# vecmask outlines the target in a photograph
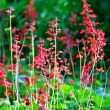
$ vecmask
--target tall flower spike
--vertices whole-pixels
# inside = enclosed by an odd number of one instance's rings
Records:
[[[87,0],[82,0],[83,5],[83,9],[81,13],[79,14],[81,14],[83,18],[83,22],[79,25],[81,25],[85,27],[85,29],[82,29],[80,32],[80,34],[85,34],[85,35],[82,40],[85,45],[86,49],[87,47],[89,48],[85,51],[87,51],[87,55],[89,55],[93,61],[94,63],[94,57],[96,56],[98,61],[98,59],[103,59],[104,55],[103,52],[103,48],[106,44],[105,37],[104,39],[105,33],[101,30],[97,29],[96,27],[99,23],[100,22],[96,22],[95,23],[94,18],[96,18],[96,14],[93,13],[93,10],[90,10],[90,6],[92,6],[85,1]]]
[[[93,70],[95,66],[98,62],[98,60],[102,60],[104,57],[104,53],[103,48],[106,44],[105,37],[104,38],[105,34],[102,30],[97,29],[97,25],[99,25],[99,22],[95,22],[94,19],[97,17],[96,14],[93,13],[93,9],[92,11],[90,8],[91,5],[86,2],[86,0],[82,0],[83,5],[83,9],[81,13],[80,14],[82,15],[83,19],[82,23],[79,25],[86,27],[80,31],[80,34],[84,34],[84,38],[83,36],[82,41],[83,42],[85,46],[83,48],[86,52],[87,58],[89,55],[90,59],[90,62],[86,62],[84,66],[84,69],[81,76],[81,83],[85,86],[87,84],[89,84],[95,80],[92,78],[91,77],[91,70]]]

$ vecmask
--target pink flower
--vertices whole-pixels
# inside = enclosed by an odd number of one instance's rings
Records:
[[[12,86],[12,84],[10,82],[6,81],[7,75],[5,74],[5,70],[3,65],[4,64],[0,63],[0,77],[1,81],[0,79],[0,85],[3,86]]]
[[[94,79],[92,78],[91,77],[89,74],[92,68],[92,66],[91,62],[90,62],[86,63],[86,65],[84,67],[84,72],[82,73],[81,82],[85,87],[86,85],[94,82]]]
[[[97,60],[100,59],[102,60],[104,56],[103,48],[106,44],[105,37],[104,39],[105,33],[101,30],[97,29],[96,26],[97,24],[98,26],[99,22],[95,22],[94,19],[95,17],[96,19],[96,15],[92,12],[94,11],[89,9],[90,8],[90,4],[87,3],[86,0],[82,0],[83,5],[83,9],[81,13],[82,17],[83,17],[83,21],[80,25],[86,26],[85,27],[85,29],[82,29],[80,32],[80,34],[85,34],[85,35],[82,39],[82,41],[85,45],[86,48],[84,48],[87,53],[87,55],[91,57],[92,61],[94,62],[95,55],[97,58]]]
[[[13,71],[11,70],[16,68],[16,64],[11,64],[6,66],[8,70],[9,71]]]

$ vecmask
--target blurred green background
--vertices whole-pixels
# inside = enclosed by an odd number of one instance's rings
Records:
[[[81,22],[81,18],[80,13],[82,9],[82,4],[81,0],[35,0],[34,6],[37,12],[38,16],[37,24],[36,25],[37,31],[36,33],[39,38],[44,38],[46,37],[44,33],[48,28],[47,23],[48,25],[48,22],[55,19],[55,17],[57,17],[61,20],[60,25],[60,26],[63,31],[68,28],[70,28],[73,32],[78,29],[80,29],[80,27],[74,28],[74,26],[68,23],[68,19],[71,15],[72,12],[74,12],[78,14],[77,21],[80,22]],[[91,4],[91,9],[95,10],[94,11],[94,13],[96,13],[98,17],[97,20],[98,22],[99,20],[100,24],[99,28],[103,30],[106,34],[105,36],[106,38],[107,44],[104,50],[105,50],[105,61],[106,61],[108,62],[107,64],[109,65],[109,61],[106,60],[108,59],[110,55],[110,48],[109,50],[110,44],[109,46],[110,36],[110,0],[87,0],[87,2]],[[24,10],[25,10],[27,5],[29,2],[29,0],[0,0],[0,13],[1,13],[10,7],[12,7],[16,10],[12,13],[17,16],[15,17],[17,18],[13,19],[12,26],[20,28],[24,24],[26,20],[24,18]],[[9,17],[3,14],[0,14],[0,47],[1,49],[3,45],[8,46],[9,44],[9,35],[3,30],[9,25],[7,21],[8,18]],[[1,50],[0,52],[0,56],[2,54]],[[76,37],[78,37],[77,35]]]

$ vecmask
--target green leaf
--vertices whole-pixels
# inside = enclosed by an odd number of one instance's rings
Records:
[[[66,84],[60,86],[62,91],[66,94],[69,94],[72,89],[72,87],[70,85]]]

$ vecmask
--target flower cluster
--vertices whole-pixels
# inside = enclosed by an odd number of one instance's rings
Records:
[[[49,48],[44,48],[44,40],[39,40],[39,44],[37,46],[38,50],[37,48],[38,55],[36,57],[35,55],[34,62],[35,60],[34,66],[38,69],[42,70],[43,71],[43,75],[47,77],[48,78],[52,78],[56,77],[59,78],[63,78],[62,71],[64,71],[68,74],[71,75],[72,73],[68,70],[67,59],[64,59],[64,60],[61,58],[60,57],[63,52],[61,51],[56,50],[55,48],[57,48],[57,45],[55,45],[54,41],[59,39],[61,40],[63,40],[58,37],[58,35],[62,33],[61,29],[56,27],[58,26],[58,22],[61,20],[55,19],[54,21],[50,22],[48,26],[49,26],[49,30],[46,31],[46,34],[50,35],[48,36],[50,37],[46,38],[47,42],[49,42],[50,46]],[[51,69],[49,72],[50,67]],[[56,39],[55,38],[56,36]]]
[[[5,70],[3,65],[4,64],[0,63],[0,86],[12,86],[12,84],[8,81],[6,81],[7,75],[5,74]]]
[[[90,8],[91,5],[86,2],[86,0],[82,0],[83,5],[83,9],[81,13],[80,14],[82,15],[83,19],[82,23],[79,24],[85,28],[80,31],[80,34],[84,34],[84,37],[80,40],[83,42],[84,46],[82,49],[85,51],[86,55],[86,59],[89,58],[89,62],[86,62],[83,68],[81,79],[82,84],[89,84],[94,81],[93,76],[91,79],[92,72],[91,74],[92,68],[93,70],[95,66],[98,62],[98,60],[103,60],[104,56],[103,48],[106,44],[105,37],[104,38],[105,34],[102,30],[97,29],[97,25],[99,25],[99,22],[95,22],[94,19],[97,17],[96,14],[93,13],[93,9],[92,11]]]
[[[83,17],[83,22],[79,25],[85,26],[85,29],[82,29],[80,32],[80,34],[85,34],[85,35],[82,40],[85,46],[85,50],[87,53],[88,56],[89,54],[93,62],[94,62],[95,59],[94,58],[100,59],[102,60],[104,56],[103,49],[103,48],[106,44],[104,36],[105,36],[105,33],[101,30],[97,29],[96,27],[99,23],[100,22],[96,22],[95,23],[94,18],[96,18],[96,15],[92,12],[94,11],[89,9],[90,5],[91,4],[86,3],[86,0],[82,0],[83,4],[83,12],[82,10],[81,14]]]
[[[94,82],[93,76],[92,79],[89,73],[91,72],[92,66],[91,62],[89,62],[85,64],[84,67],[84,71],[81,76],[81,82],[85,87],[88,83],[89,84]]]
[[[38,42],[42,43],[37,45],[38,49],[37,48],[38,52],[38,54],[39,55],[35,56],[34,60],[35,60],[34,66],[39,69],[43,69],[43,66],[47,64],[48,62],[49,52],[48,54],[48,49],[47,49],[42,46],[44,46],[44,42],[45,41],[41,40]]]
[[[12,51],[14,55],[13,60],[19,59],[17,58],[21,55],[24,55],[24,52],[21,51],[21,47],[22,45],[20,41],[23,37],[22,36],[21,31],[20,33],[20,29],[13,28],[15,29],[12,30],[12,34],[14,34],[14,38],[11,40],[13,40],[12,44],[13,42],[12,47],[12,49],[10,49],[11,53]]]

